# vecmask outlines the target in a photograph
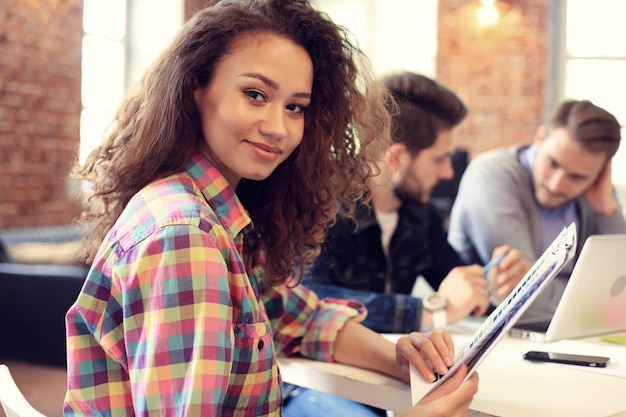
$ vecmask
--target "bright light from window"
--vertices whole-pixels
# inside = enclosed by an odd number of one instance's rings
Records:
[[[626,69],[626,60],[578,59],[569,59],[566,68],[566,81],[565,98],[588,99],[612,113],[619,120],[622,125],[626,125],[626,107],[623,102],[626,95],[626,83],[622,82]]]
[[[109,125],[112,120],[113,113],[114,112],[94,109],[86,108],[81,112],[80,129],[80,134],[81,138],[79,159],[82,164],[85,161],[89,153],[97,146],[101,143],[105,130]]]
[[[376,13],[376,34],[370,34],[373,38],[373,55],[376,59],[375,67],[380,74],[401,70],[415,71],[434,78],[436,74],[437,31],[437,0],[428,1],[400,0],[386,0],[377,2]]]
[[[623,40],[626,36],[626,26],[623,22],[623,18],[626,13],[626,0],[604,0],[600,2],[591,2],[587,0],[567,0],[566,53],[564,98],[588,99],[614,114],[623,127],[626,126],[626,108],[623,101],[626,96],[626,85],[623,81],[623,76],[626,72],[626,44]],[[613,184],[626,186],[626,146],[624,140],[626,129],[622,128],[622,145],[613,159],[612,170]]]
[[[567,25],[568,29],[567,34],[567,51],[570,56],[585,57],[601,56],[626,58],[626,26],[623,21],[626,14],[626,0],[603,0],[599,1],[579,0],[567,0]]]
[[[86,33],[110,38],[112,39],[121,40],[125,37],[126,15],[126,0],[84,0],[83,5],[83,29]]]
[[[124,93],[124,49],[122,43],[91,35],[87,35],[83,39],[82,80],[82,101],[84,107],[93,107],[103,109],[113,110],[119,105]]]
[[[317,0],[319,7],[328,13],[335,22],[347,28],[358,41],[360,46],[368,56],[379,76],[394,71],[405,70],[418,72],[434,78],[436,71],[437,32],[437,0]]]
[[[123,98],[125,86],[125,56],[124,41],[126,34],[126,0],[83,0],[83,29],[85,33],[82,46],[82,89],[81,93],[83,107],[80,124],[80,147],[79,162],[84,162],[87,156],[102,140],[104,128],[112,121],[115,109]]]

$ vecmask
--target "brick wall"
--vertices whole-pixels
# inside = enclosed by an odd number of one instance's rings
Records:
[[[82,0],[1,0],[0,5],[0,229],[72,223],[80,214],[80,205],[69,190],[69,172],[76,158],[80,139],[82,22]],[[186,10],[195,11],[205,4],[205,0],[185,0]]]
[[[204,7],[206,6],[207,1],[205,0],[185,0],[185,19],[187,19],[191,17],[194,13],[200,10]]]
[[[492,26],[478,26],[475,12],[480,3],[475,0],[439,0],[438,54],[437,59],[437,79],[459,94],[469,108],[469,116],[459,128],[456,140],[457,145],[469,149],[471,157],[482,151],[519,142],[530,142],[537,126],[542,123],[546,69],[548,0],[519,0],[497,1],[501,10],[501,20]]]
[[[79,204],[69,196],[66,187],[69,170],[76,156],[79,142],[82,18],[82,0],[1,0],[0,5],[0,228],[71,223],[79,213]],[[469,150],[471,156],[488,149],[513,143],[529,141],[542,116],[546,67],[546,21],[548,0],[501,0],[497,2],[506,10],[500,22],[490,27],[479,27],[476,23],[475,13],[478,2],[474,0],[439,0],[439,16],[437,71],[437,79],[457,92],[470,108],[470,114],[459,129],[456,144]],[[206,0],[185,0],[186,17],[204,5]]]
[[[15,227],[70,223],[78,213],[78,204],[69,197],[66,191],[67,175],[76,154],[79,138],[81,68],[82,0],[57,0],[37,1],[1,0],[0,5],[0,229]]]

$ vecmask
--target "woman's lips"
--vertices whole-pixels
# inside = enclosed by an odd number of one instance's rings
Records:
[[[268,161],[272,161],[276,159],[281,153],[282,155],[282,150],[278,147],[259,142],[245,141],[250,144],[252,149],[258,157],[264,160]]]

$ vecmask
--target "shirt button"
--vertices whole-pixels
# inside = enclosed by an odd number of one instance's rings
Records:
[[[259,340],[258,345],[258,350],[262,350],[264,346],[264,342],[263,340]]]

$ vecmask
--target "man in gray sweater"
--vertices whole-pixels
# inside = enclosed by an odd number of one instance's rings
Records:
[[[451,212],[448,240],[466,262],[487,263],[494,248],[503,244],[510,244],[521,251],[525,259],[534,262],[563,228],[573,222],[577,224],[579,251],[587,237],[593,234],[626,233],[626,222],[619,206],[611,179],[611,160],[620,145],[620,125],[612,114],[588,101],[571,100],[561,103],[547,127],[539,126],[531,146],[517,146],[489,151],[477,156],[469,165],[461,180],[459,190]],[[526,314],[524,319],[549,319],[554,312],[573,266],[571,262],[561,272],[562,276],[556,279],[539,297]],[[518,281],[494,281],[490,283],[493,302],[501,302],[516,285]]]

